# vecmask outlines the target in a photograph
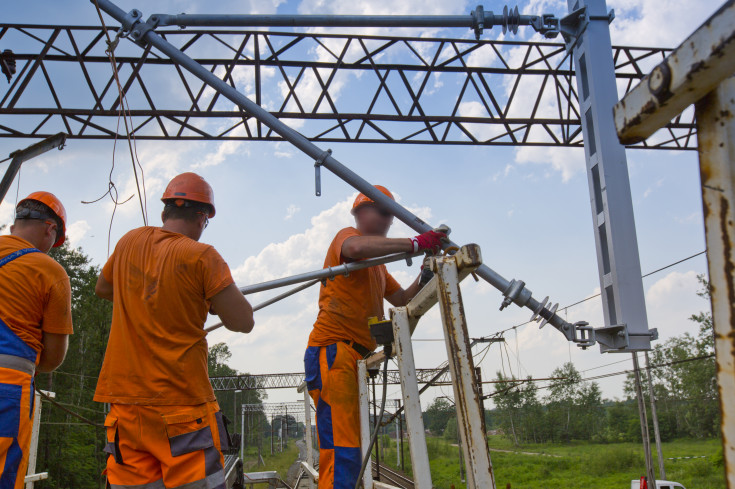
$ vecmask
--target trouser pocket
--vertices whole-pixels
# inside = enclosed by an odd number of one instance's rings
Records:
[[[119,434],[118,417],[110,412],[106,417],[104,425],[106,432],[106,444],[103,451],[107,453],[114,458],[115,462],[119,464],[124,464],[120,450],[119,443]]]
[[[230,434],[228,428],[230,421],[220,410],[215,413],[215,417],[217,424],[217,429],[219,434],[220,444],[220,450],[224,452],[228,451],[234,448],[231,435]]]
[[[170,445],[171,455],[175,457],[214,447],[214,441],[212,431],[210,427],[209,418],[206,406],[198,406],[171,414],[163,415],[167,435]]]
[[[216,478],[217,482],[212,484],[212,487],[218,487],[219,481],[223,476],[222,470],[221,453],[215,441],[215,436],[219,436],[219,445],[222,445],[221,433],[227,433],[223,428],[221,432],[218,426],[212,426],[212,424],[219,425],[218,413],[211,410],[207,404],[189,408],[169,414],[163,416],[172,457],[180,457],[202,451],[204,456],[205,471],[208,481],[208,488],[212,477]]]

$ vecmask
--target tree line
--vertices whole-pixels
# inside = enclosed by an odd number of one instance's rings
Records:
[[[494,389],[489,398],[496,406],[486,412],[487,429],[497,430],[516,444],[569,442],[575,440],[602,442],[640,441],[641,435],[633,372],[627,371],[622,399],[603,399],[598,382],[584,380],[580,372],[573,364],[568,362],[554,369],[548,377],[555,379],[540,387],[532,378],[520,379],[503,372],[496,372]],[[646,379],[650,372],[657,409],[661,437],[665,441],[677,438],[706,438],[720,436],[720,413],[715,367],[712,319],[710,312],[702,312],[688,318],[699,326],[696,334],[684,333],[657,344],[650,353],[650,370],[641,362],[641,374],[643,393],[647,408],[651,408]],[[437,398],[424,413],[425,426],[430,432],[454,439],[456,435],[456,419],[453,406],[445,398]],[[704,277],[700,276],[701,290],[698,295],[709,301],[708,284]],[[649,410],[648,423],[653,424]]]

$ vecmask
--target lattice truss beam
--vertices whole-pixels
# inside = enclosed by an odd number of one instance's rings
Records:
[[[490,145],[583,146],[572,60],[562,44],[554,43],[290,33],[238,30],[162,29],[158,32],[174,45],[314,141]],[[121,104],[107,56],[105,38],[99,27],[0,25],[0,50],[11,49],[16,55],[17,73],[8,85],[0,89],[0,137],[45,137],[63,130],[73,138],[108,139],[125,130],[116,123]],[[117,66],[133,120],[133,132],[137,139],[170,140],[261,140],[278,141],[282,139],[156,51],[122,39],[116,49]],[[669,48],[613,47],[620,97],[669,53]],[[639,147],[671,149],[696,149],[693,113],[690,109]]]
[[[297,388],[303,383],[305,378],[304,373],[277,373],[279,374],[239,375],[235,376],[209,377],[214,391],[243,390]],[[451,377],[448,370],[438,369],[416,369],[416,375],[418,383],[423,384],[427,383],[441,372],[443,374],[436,379],[436,385],[451,385]],[[388,370],[388,384],[399,385],[400,381],[399,370]],[[382,370],[376,377],[376,383],[382,383]]]

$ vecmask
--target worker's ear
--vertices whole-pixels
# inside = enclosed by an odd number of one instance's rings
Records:
[[[54,243],[55,243],[57,239],[57,229],[58,227],[56,223],[52,223],[46,227],[45,236],[47,238],[51,238],[53,244]]]

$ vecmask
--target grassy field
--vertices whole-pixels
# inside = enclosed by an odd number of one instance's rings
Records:
[[[633,443],[599,444],[582,443],[527,445],[516,447],[505,438],[498,436],[490,436],[489,445],[498,488],[527,489],[583,489],[629,489],[631,480],[639,478],[645,471],[641,445]],[[685,460],[666,460],[667,479],[682,483],[688,489],[721,489],[725,487],[719,440],[678,440],[662,444],[665,457],[703,456],[707,457]],[[459,458],[459,448],[442,438],[428,437],[427,441],[434,487],[438,489],[465,488],[460,479]],[[383,462],[396,467],[395,440],[385,446]],[[410,474],[410,457],[408,451],[408,444],[404,442],[406,472]]]
[[[263,444],[262,452],[262,456],[265,466],[258,464],[257,455],[257,448],[251,447],[246,448],[243,459],[245,472],[254,472],[269,471],[273,470],[277,472],[282,480],[286,480],[289,467],[295,462],[299,455],[299,451],[294,440],[290,440],[287,446],[282,453],[275,452],[272,456],[270,453],[270,445]]]

